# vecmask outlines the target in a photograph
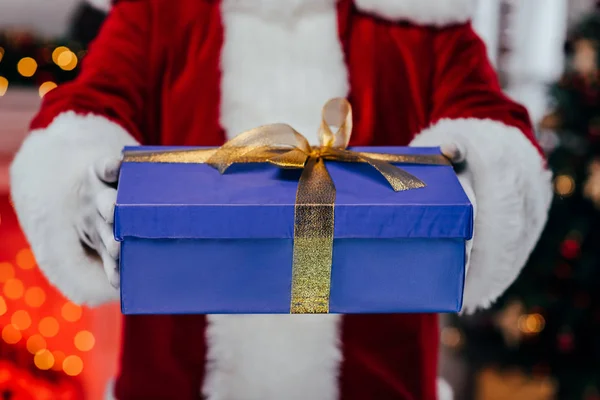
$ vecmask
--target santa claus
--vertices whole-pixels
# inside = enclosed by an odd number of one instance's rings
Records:
[[[524,264],[544,224],[551,196],[550,175],[534,137],[526,110],[503,95],[482,43],[468,22],[474,0],[122,0],[115,3],[100,34],[92,46],[77,80],[49,92],[12,167],[12,195],[17,212],[39,264],[50,280],[73,301],[92,305],[118,299],[118,243],[114,242],[111,229],[122,146],[135,144],[216,146],[246,129],[283,120],[316,142],[321,106],[332,97],[346,97],[352,102],[355,117],[352,145],[398,145],[441,146],[448,156],[465,166],[458,177],[476,207],[474,240],[467,246],[469,260],[464,301],[466,311],[486,306],[506,290]],[[437,316],[433,314],[404,315],[268,315],[141,316],[125,317],[122,356],[114,393],[117,399],[189,399],[232,400],[435,399],[438,344]]]

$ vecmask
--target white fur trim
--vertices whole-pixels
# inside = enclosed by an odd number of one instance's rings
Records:
[[[435,146],[454,141],[466,150],[467,175],[471,181],[477,204],[477,214],[475,219],[473,245],[466,279],[463,310],[469,311],[488,306],[500,296],[516,278],[534,247],[543,229],[552,197],[551,172],[546,169],[542,158],[537,150],[519,129],[491,120],[469,119],[441,120],[417,136],[411,146]]]
[[[322,1],[318,7],[306,9],[295,24],[266,20],[255,13],[249,13],[239,7],[240,0],[223,0],[223,18],[225,29],[225,41],[222,53],[222,77],[221,122],[229,137],[257,126],[275,122],[288,122],[306,136],[312,143],[316,145],[322,105],[330,98],[347,96],[348,82],[345,61],[337,30],[337,14],[334,2],[330,0]],[[249,2],[253,4],[285,4],[280,0],[262,0]]]
[[[224,0],[222,6],[225,31],[225,41],[222,53],[221,122],[230,138],[236,134],[259,125],[280,121],[290,123],[310,139],[311,143],[316,143],[322,105],[330,98],[346,96],[348,91],[347,72],[337,30],[337,13],[334,1],[308,0],[292,1],[293,15],[303,15],[292,24],[276,19],[271,19],[261,11],[279,12],[283,3],[287,9],[289,4],[280,0]],[[302,399],[335,400],[338,393],[338,371],[342,356],[339,346],[339,315],[222,315],[208,317],[209,327],[207,331],[208,361],[203,391],[208,400],[257,400]],[[261,12],[256,12],[252,5],[260,5]]]
[[[340,316],[333,315],[208,315],[209,327],[207,331],[208,345],[207,367],[208,373],[204,387],[204,394],[208,400],[278,400],[282,399],[291,400],[313,399],[318,400],[335,400],[338,396],[338,369],[342,356],[338,341]]]
[[[475,10],[476,4],[476,0],[354,0],[356,4],[357,8],[365,12],[371,13],[380,17],[392,20],[399,21],[405,20],[416,24],[423,25],[443,26],[451,24],[468,22],[472,16]]]
[[[109,285],[100,261],[85,252],[74,227],[74,214],[78,207],[77,191],[87,167],[101,157],[118,156],[125,145],[132,145],[137,143],[123,128],[103,117],[91,115],[78,115],[73,112],[67,112],[60,115],[45,129],[33,131],[23,144],[11,166],[11,183],[12,197],[18,217],[40,267],[50,281],[72,301],[94,305],[112,300],[118,299],[118,291]]]

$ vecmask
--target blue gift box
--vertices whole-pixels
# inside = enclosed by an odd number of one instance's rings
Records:
[[[122,313],[131,314],[290,313],[294,222],[294,208],[300,171],[280,169],[268,164],[235,165],[223,175],[205,164],[137,163],[125,161],[121,170],[115,214],[115,238],[122,242],[120,260]],[[398,165],[427,184],[424,188],[395,192],[373,168],[365,164],[325,162],[337,189],[335,208],[335,229],[329,311],[335,313],[455,312],[461,309],[465,271],[465,243],[472,235],[472,207],[451,166],[429,165]],[[440,154],[439,148],[373,147],[353,150],[399,154]],[[125,150],[166,150],[161,147],[138,147]]]

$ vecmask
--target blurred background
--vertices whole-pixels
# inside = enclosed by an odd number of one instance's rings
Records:
[[[547,399],[600,400],[600,185],[600,114],[599,67],[600,57],[600,4],[592,0],[479,0],[474,26],[487,44],[488,52],[507,94],[527,106],[555,177],[555,197],[547,227],[538,246],[518,280],[491,310],[470,315],[443,316],[441,372],[454,389],[456,400],[538,400]],[[117,305],[91,310],[71,304],[53,289],[41,274],[18,225],[9,198],[8,165],[27,132],[27,126],[45,94],[75,77],[88,46],[101,26],[106,13],[97,0],[0,0],[0,399],[102,399],[111,377],[115,374],[119,345],[120,317]]]

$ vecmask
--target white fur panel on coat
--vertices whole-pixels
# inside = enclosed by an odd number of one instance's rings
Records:
[[[10,170],[11,194],[21,226],[29,241],[39,266],[46,276],[63,294],[76,303],[94,305],[118,299],[118,292],[108,282],[99,258],[88,254],[80,242],[74,223],[78,201],[78,190],[83,176],[94,161],[107,156],[119,156],[124,146],[136,144],[135,140],[121,127],[103,117],[92,115],[78,115],[71,111],[58,116],[47,128],[31,132],[14,159]]]
[[[443,143],[455,142],[466,150],[466,169],[463,174],[471,183],[477,202],[477,213],[475,219],[473,240],[465,286],[463,310],[468,312],[487,307],[501,295],[515,279],[526,262],[545,225],[552,196],[551,181],[551,172],[545,168],[545,163],[538,151],[520,130],[497,121],[476,119],[457,119],[453,120],[443,120],[419,134],[410,145],[419,147],[438,146]]]

